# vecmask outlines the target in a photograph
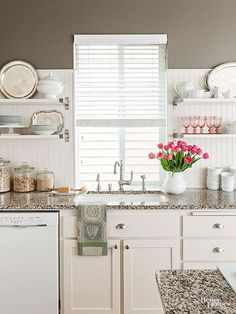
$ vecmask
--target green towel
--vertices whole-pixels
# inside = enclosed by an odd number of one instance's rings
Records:
[[[95,203],[97,204],[89,203],[82,203],[78,205],[78,229],[79,233],[78,240],[78,254],[85,256],[103,256],[107,255],[108,251],[107,238],[107,223],[106,204],[102,203],[103,204]]]

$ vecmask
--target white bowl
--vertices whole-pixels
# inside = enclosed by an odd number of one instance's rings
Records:
[[[57,125],[32,125],[31,128],[33,134],[40,135],[51,135],[57,131]]]
[[[234,188],[221,187],[222,191],[229,192],[233,192],[234,190]]]
[[[206,169],[208,170],[207,171],[208,175],[214,175],[218,174],[219,176],[220,172],[221,174],[222,168],[218,167],[210,167]]]

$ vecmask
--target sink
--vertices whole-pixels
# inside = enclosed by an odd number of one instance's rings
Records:
[[[168,200],[166,196],[164,194],[160,193],[147,193],[149,192],[143,193],[132,192],[124,193],[106,193],[102,192],[104,193],[90,193],[82,195],[77,196],[77,201],[78,203],[83,202],[103,202],[108,204],[109,205],[150,205],[152,204],[157,205],[161,203],[166,203]]]

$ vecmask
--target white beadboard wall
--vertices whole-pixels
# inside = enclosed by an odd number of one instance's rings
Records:
[[[196,89],[204,88],[204,76],[210,71],[207,69],[170,69],[168,72],[168,133],[171,134],[175,128],[178,131],[183,131],[179,118],[185,115],[215,115],[222,116],[223,130],[226,123],[236,120],[236,103],[227,103],[223,100],[218,103],[209,103],[205,102],[201,103],[182,104],[178,105],[176,109],[173,110],[172,104],[173,96],[176,96],[174,89],[175,85],[181,82],[185,82],[189,81],[193,83]],[[197,144],[205,151],[209,153],[210,157],[208,160],[201,160],[190,169],[185,172],[185,179],[186,177],[188,187],[197,188],[206,187],[206,167],[211,167],[216,166],[226,168],[232,166],[236,167],[236,138],[201,138],[203,139],[197,138],[188,138],[187,141],[191,144]]]
[[[0,114],[11,114],[22,115],[24,118],[24,124],[30,124],[30,119],[34,112],[41,110],[57,110],[63,113],[64,117],[64,129],[69,129],[70,135],[70,141],[66,143],[64,139],[0,139],[0,156],[4,158],[9,159],[12,163],[12,167],[19,166],[23,161],[27,161],[31,165],[35,167],[37,171],[46,167],[55,173],[55,185],[61,185],[66,184],[73,185],[75,178],[74,151],[73,147],[74,137],[74,120],[73,122],[74,113],[72,88],[73,76],[73,70],[38,70],[39,79],[47,75],[51,72],[60,80],[64,82],[65,86],[63,93],[59,97],[69,97],[70,101],[70,110],[65,110],[64,106],[42,105],[26,104],[20,105],[14,104],[1,105],[0,110]],[[33,98],[41,98],[36,93]],[[0,98],[5,98],[1,94]]]
[[[37,171],[45,167],[55,172],[55,185],[62,185],[64,184],[73,185],[75,181],[75,173],[74,125],[73,86],[73,70],[38,70],[38,74],[40,78],[46,76],[50,71],[59,79],[64,82],[65,88],[61,97],[70,97],[70,110],[65,110],[63,106],[27,105],[1,105],[0,110],[0,114],[16,114],[24,116],[24,123],[29,124],[32,114],[39,110],[50,110],[54,109],[60,111],[64,114],[64,128],[69,129],[70,135],[70,141],[67,143],[62,139],[0,139],[0,156],[5,158],[11,160],[13,167],[20,165],[23,161],[27,161],[31,165],[35,166]],[[168,72],[168,134],[172,133],[174,128],[178,131],[182,131],[179,118],[184,115],[217,115],[222,116],[223,122],[225,124],[236,119],[236,103],[227,103],[223,101],[218,103],[202,103],[180,104],[174,111],[172,105],[173,96],[176,96],[174,86],[180,82],[190,81],[194,83],[195,88],[199,89],[204,87],[204,78],[209,69],[170,69]],[[192,138],[187,141],[192,144],[197,144],[210,154],[210,159],[199,161],[193,168],[186,171],[185,176],[189,187],[196,188],[206,187],[206,167],[211,166],[219,166],[227,169],[230,166],[236,166],[236,138],[201,138]],[[0,93],[0,99],[4,97]],[[39,97],[36,93],[35,98]]]

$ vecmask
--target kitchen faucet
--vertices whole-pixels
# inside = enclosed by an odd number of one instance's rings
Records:
[[[118,182],[119,186],[119,190],[122,191],[124,190],[124,185],[131,185],[133,178],[133,171],[131,171],[131,175],[130,180],[124,180],[123,175],[124,169],[124,165],[122,160],[119,161],[121,162],[117,161],[115,162],[114,167],[114,174],[117,174],[117,166],[120,167],[120,178]]]

